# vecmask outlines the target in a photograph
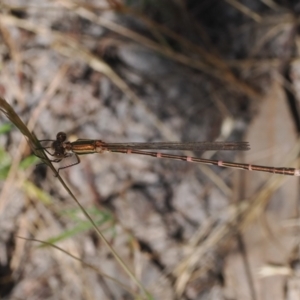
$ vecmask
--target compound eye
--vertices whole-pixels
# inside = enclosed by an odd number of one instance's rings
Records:
[[[61,142],[64,142],[65,141],[67,136],[66,137],[66,133],[62,132],[58,132],[60,133],[57,133],[56,139]]]

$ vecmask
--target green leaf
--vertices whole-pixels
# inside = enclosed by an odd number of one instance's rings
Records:
[[[31,155],[27,157],[21,161],[20,166],[21,169],[24,170],[33,165],[37,163],[40,159],[34,155]]]
[[[0,179],[3,180],[7,177],[10,167],[11,163],[11,159],[7,152],[2,148],[0,148]]]
[[[80,222],[74,227],[70,229],[66,230],[62,233],[47,240],[46,241],[47,243],[54,244],[58,242],[72,237],[77,234],[84,232],[94,227],[93,226],[89,221],[88,221],[80,219]],[[97,208],[90,208],[91,211],[94,211],[98,216],[94,221],[97,226],[100,226],[112,220],[113,219],[110,213],[102,211],[101,211]],[[70,216],[75,219],[79,219],[78,213],[83,214],[77,209],[71,209],[67,211],[67,215],[66,213],[63,214]],[[90,209],[87,209],[88,212],[89,210]]]
[[[96,219],[96,221],[100,219],[112,219],[112,217],[110,213],[106,211],[100,210],[96,207],[94,206],[86,209],[87,212]],[[72,208],[70,209],[64,210],[60,213],[64,216],[66,216],[69,218],[74,221],[82,221],[82,213],[80,209],[76,208]]]
[[[0,126],[0,134],[3,134],[8,132],[12,129],[13,125],[10,123],[6,123]]]

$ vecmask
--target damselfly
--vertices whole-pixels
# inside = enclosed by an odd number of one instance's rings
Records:
[[[250,148],[248,142],[186,142],[188,143],[172,142],[132,143],[107,143],[101,140],[79,139],[73,142],[67,141],[66,133],[60,132],[56,135],[56,140],[40,140],[40,142],[51,142],[51,146],[41,148],[54,158],[49,161],[54,162],[59,162],[68,157],[75,155],[77,162],[58,168],[58,172],[63,169],[76,165],[80,163],[79,155],[95,153],[112,152],[128,154],[135,154],[160,158],[165,158],[190,162],[238,169],[242,169],[250,171],[254,171],[265,172],[284,175],[300,176],[300,169],[280,167],[272,167],[239,163],[222,161],[189,156],[177,155],[168,153],[152,152],[147,150],[190,150],[194,151],[215,150],[249,150]],[[50,148],[53,152],[49,151]]]

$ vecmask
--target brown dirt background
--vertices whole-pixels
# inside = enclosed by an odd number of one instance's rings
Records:
[[[299,5],[297,1],[256,0],[172,1],[105,1],[35,0],[23,1],[0,1],[0,93],[14,108],[24,122],[31,123],[32,129],[40,139],[53,139],[58,131],[65,131],[71,141],[80,138],[101,139],[108,142],[232,140],[250,141],[250,152],[203,153],[203,157],[275,166],[297,166],[300,124],[299,109]],[[218,168],[167,160],[117,154],[104,153],[82,156],[80,165],[64,170],[61,175],[79,200],[96,221],[108,241],[154,299],[300,300],[299,257],[299,179],[293,177]],[[34,163],[25,169],[18,167],[19,161],[29,156],[31,151],[18,131],[14,129],[0,136],[0,148],[15,164],[0,182],[0,296],[4,299],[143,299],[141,293],[86,221],[79,209],[46,166]],[[29,239],[45,241],[63,235],[57,245],[88,264],[81,263],[52,247],[40,247],[40,243]],[[138,298],[105,275],[115,278],[139,294]],[[1,114],[0,123],[8,122]]]

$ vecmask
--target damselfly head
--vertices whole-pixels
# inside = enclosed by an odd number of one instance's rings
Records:
[[[58,134],[57,132],[56,140],[60,142],[64,142],[66,140],[67,136],[65,132],[59,132]]]

